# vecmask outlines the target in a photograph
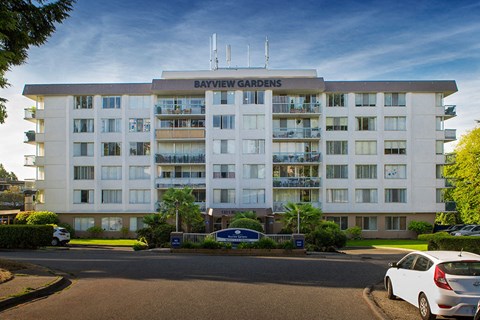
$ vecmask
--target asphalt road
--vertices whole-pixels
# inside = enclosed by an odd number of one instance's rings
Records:
[[[157,319],[364,319],[374,319],[374,315],[362,298],[362,291],[367,286],[381,281],[386,269],[386,260],[396,260],[402,253],[388,257],[359,257],[354,254],[342,255],[320,255],[297,258],[279,257],[253,257],[186,255],[152,252],[134,252],[130,249],[116,250],[71,248],[70,250],[0,252],[1,258],[26,261],[69,273],[73,282],[70,287],[47,298],[19,306],[0,313],[0,319]]]

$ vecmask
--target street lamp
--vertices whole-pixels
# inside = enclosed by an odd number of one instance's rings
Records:
[[[178,200],[175,201],[176,213],[176,232],[179,232],[179,221],[178,208],[179,204]]]
[[[300,234],[300,211],[297,211],[297,234]]]

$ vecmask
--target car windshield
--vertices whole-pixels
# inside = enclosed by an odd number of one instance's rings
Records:
[[[58,228],[57,230],[60,232],[69,232],[64,228]]]
[[[445,273],[453,275],[480,276],[480,261],[457,261],[455,262],[447,262],[438,265]]]

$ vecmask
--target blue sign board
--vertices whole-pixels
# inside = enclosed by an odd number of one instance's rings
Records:
[[[226,229],[216,232],[216,240],[220,242],[255,242],[259,240],[261,233],[253,230],[240,228],[235,229],[234,227],[230,229]]]
[[[295,241],[295,245],[297,249],[303,249],[304,247],[304,240],[302,239],[296,239]]]
[[[181,238],[179,237],[172,237],[171,240],[171,247],[175,248],[179,248],[181,245]]]

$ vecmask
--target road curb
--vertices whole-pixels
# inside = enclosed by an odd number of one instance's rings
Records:
[[[18,296],[11,297],[0,301],[0,311],[3,311],[14,306],[47,296],[59,291],[65,288],[71,284],[71,281],[66,278],[62,276],[58,276],[56,280],[43,287]]]
[[[374,285],[370,285],[363,290],[363,297],[367,304],[375,315],[377,319],[382,320],[391,320],[376,303],[371,293],[373,291]]]

